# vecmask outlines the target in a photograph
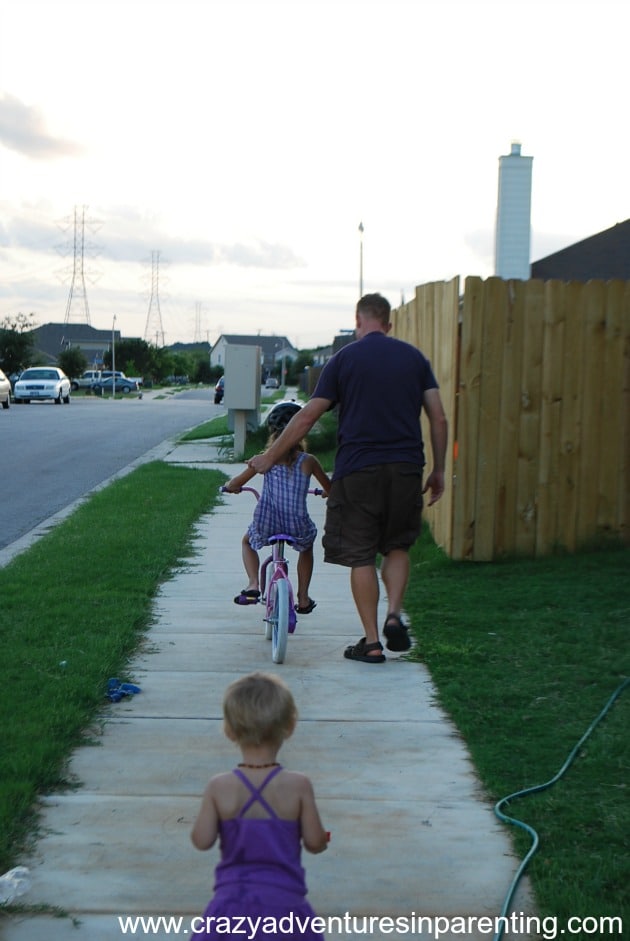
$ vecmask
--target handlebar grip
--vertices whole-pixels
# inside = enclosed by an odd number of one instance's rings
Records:
[[[219,489],[219,493],[228,493],[232,494],[245,492],[246,491],[253,493],[257,500],[260,498],[258,491],[253,488],[249,487],[242,487],[237,491],[231,491],[227,490],[223,484]]]

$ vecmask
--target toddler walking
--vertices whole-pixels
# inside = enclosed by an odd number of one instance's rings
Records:
[[[258,550],[265,546],[272,535],[280,533],[290,534],[294,539],[293,548],[299,552],[297,567],[297,603],[295,607],[298,614],[310,614],[317,604],[309,597],[309,588],[313,570],[313,544],[318,531],[307,510],[307,495],[311,476],[315,476],[327,496],[330,485],[330,479],[315,456],[305,452],[303,444],[298,444],[265,474],[261,496],[254,513],[253,519],[242,541],[242,555],[248,583],[234,599],[235,603],[242,605],[255,604],[260,600]],[[270,436],[267,447],[274,442],[301,406],[295,402],[281,402],[272,409],[267,419]],[[249,467],[224,485],[226,491],[237,493],[257,472]]]
[[[270,936],[270,921],[292,916],[300,925],[299,936],[307,941],[321,941],[321,933],[309,928],[314,912],[306,898],[305,874],[301,864],[301,843],[308,852],[319,853],[326,849],[328,836],[321,823],[311,782],[305,775],[283,769],[276,759],[281,745],[293,732],[298,716],[291,691],[276,675],[254,672],[233,682],[226,691],[223,704],[225,735],[240,748],[243,760],[235,770],[213,777],[206,788],[191,835],[194,847],[206,851],[220,838],[221,862],[216,866],[214,895],[201,918],[195,919],[195,928],[203,921],[203,928],[193,935],[196,941],[224,936],[227,925],[246,924],[235,920],[247,918],[248,937],[262,939]]]

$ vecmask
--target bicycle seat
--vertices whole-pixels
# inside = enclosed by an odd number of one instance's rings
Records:
[[[272,536],[268,539],[269,546],[279,542],[283,541],[290,545],[294,544],[296,542],[295,538],[290,535],[286,534],[276,534]]]

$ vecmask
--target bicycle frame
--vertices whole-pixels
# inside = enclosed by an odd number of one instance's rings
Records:
[[[261,600],[266,606],[264,621],[266,638],[272,641],[272,660],[276,663],[282,663],[286,654],[288,634],[294,633],[297,625],[293,588],[288,573],[288,561],[285,556],[285,546],[294,544],[295,540],[290,534],[279,533],[271,536],[269,542],[272,552],[262,563],[260,569],[260,582]],[[240,492],[249,491],[259,500],[261,495],[254,488],[242,487]],[[307,491],[311,494],[321,495],[323,491],[319,488]],[[221,493],[230,492],[221,487]],[[271,576],[267,578],[271,566]]]
[[[279,579],[286,579],[288,583],[290,605],[289,632],[293,633],[297,623],[297,618],[294,607],[293,589],[288,574],[288,561],[285,556],[285,543],[290,545],[295,541],[285,533],[271,536],[269,541],[272,548],[272,554],[262,563],[260,573],[261,597],[266,601],[266,578],[268,569],[271,565],[273,569],[268,588]]]

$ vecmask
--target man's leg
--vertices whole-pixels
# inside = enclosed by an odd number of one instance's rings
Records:
[[[403,605],[404,597],[409,578],[410,566],[409,554],[407,550],[401,549],[393,549],[384,558],[381,567],[381,576],[386,589],[388,600],[388,612],[400,616]]]
[[[367,644],[376,643],[379,639],[377,612],[379,597],[379,587],[376,569],[373,565],[358,566],[351,569],[351,589],[357,610],[364,629]],[[373,651],[374,655],[379,655],[380,651]]]
[[[400,616],[402,609],[406,587],[408,583],[410,568],[409,554],[407,550],[399,549],[393,549],[385,556],[381,568],[381,574],[386,590],[388,598],[388,611],[383,632],[387,640],[387,648],[394,651],[407,651],[411,645],[406,625],[402,623]]]
[[[350,583],[353,597],[365,634],[361,641],[346,648],[344,658],[372,663],[382,663],[386,660],[379,638],[377,618],[378,614],[379,588],[378,575],[374,562],[378,548],[378,517],[382,488],[379,484],[378,468],[359,471],[333,483],[328,499],[325,530],[323,540],[326,561],[351,567]]]

